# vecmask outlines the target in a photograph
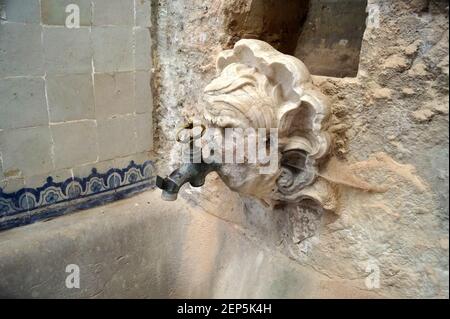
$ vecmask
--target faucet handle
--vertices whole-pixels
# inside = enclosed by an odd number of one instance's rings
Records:
[[[205,134],[206,130],[206,126],[203,124],[197,125],[199,126],[194,126],[194,122],[190,121],[179,129],[176,134],[176,141],[184,144],[192,142],[200,138]],[[190,131],[188,136],[184,138],[182,136],[182,132],[186,130]],[[197,132],[200,128],[201,132]]]

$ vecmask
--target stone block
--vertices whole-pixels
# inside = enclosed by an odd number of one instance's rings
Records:
[[[152,150],[153,146],[153,142],[152,119],[152,113],[146,113],[144,114],[137,114],[136,119],[137,151],[139,152],[143,152]]]
[[[152,60],[151,43],[150,30],[147,28],[135,28],[135,70],[150,70],[152,66]]]
[[[20,177],[16,177],[12,178],[6,178],[2,180],[0,180],[0,188],[2,188],[3,192],[6,193],[12,193],[17,191],[25,187],[25,185],[24,178]]]
[[[81,27],[78,29],[70,29],[63,27],[44,27],[43,33],[45,66],[49,74],[82,73],[92,73],[92,53],[90,35],[90,30],[86,27]]]
[[[62,170],[53,171],[49,174],[47,174],[35,175],[30,177],[26,177],[24,180],[24,184],[26,188],[33,188],[33,189],[41,187],[46,184],[48,177],[51,177],[55,183],[61,183],[67,181],[68,179],[71,180],[73,176],[72,171],[71,169],[60,169]]]
[[[15,23],[2,23],[0,26],[0,41],[1,45],[0,52],[0,78],[14,76],[44,76],[41,36],[42,27],[38,25]]]
[[[135,118],[133,114],[112,119],[106,120],[98,120],[99,153],[100,160],[106,160],[129,155],[136,153],[136,141]]]
[[[70,168],[74,166],[97,161],[97,138],[96,125],[95,121],[86,120],[77,122],[65,123],[55,125],[51,125],[51,129],[54,142],[54,154],[55,168],[57,169]]]
[[[98,173],[103,174],[107,172],[112,168],[115,168],[113,162],[115,161],[111,159],[112,160],[99,161],[99,162],[84,164],[73,168],[73,176],[76,178],[83,178],[87,177],[92,174],[92,169],[96,169]]]
[[[135,10],[136,12],[135,17],[136,21],[135,22],[136,26],[145,27],[151,27],[151,0],[134,0],[135,2]]]
[[[134,71],[133,40],[133,32],[132,27],[123,27],[117,26],[115,27],[94,27],[92,30],[94,57],[94,67],[96,73],[106,73],[130,71]]]
[[[40,24],[40,9],[39,0],[0,0],[0,7],[3,3],[7,21],[14,22],[27,23],[31,23]]]
[[[99,174],[103,174],[107,173],[111,168],[122,169],[127,168],[131,161],[133,161],[138,164],[142,164],[150,159],[149,154],[147,153],[138,153],[123,157],[101,161],[94,163],[87,164],[79,166],[73,168],[73,173],[74,177],[83,178],[88,176],[92,173],[92,169],[95,168]]]
[[[151,73],[147,71],[137,71],[135,74],[135,100],[136,108],[135,106],[136,113],[145,113],[152,112],[153,108],[153,100],[151,88],[150,83],[151,77]]]
[[[46,125],[48,124],[48,118],[46,101],[45,96],[45,84],[43,78],[10,78],[0,80],[0,129],[7,129]]]
[[[106,119],[118,114],[126,114],[134,112],[134,75],[131,71],[126,73],[100,74],[95,74],[94,78],[95,86],[95,97],[96,113],[97,119]]]
[[[66,20],[70,13],[66,13],[66,9],[69,4],[74,4],[78,6],[80,10],[80,26],[90,26],[92,19],[91,0],[41,0],[41,4],[42,10],[41,9],[42,20],[43,24],[48,25],[55,25],[66,26]]]
[[[50,115],[50,122],[56,122],[71,121],[85,119],[94,119],[95,117],[94,95],[93,91],[92,74],[69,74],[67,75],[50,75],[46,77],[47,85],[47,92]]]
[[[1,150],[0,151],[0,181],[4,180],[5,178],[4,174],[3,173],[3,165],[2,161]]]
[[[116,26],[120,25],[133,26],[134,24],[134,5],[133,0],[93,0],[94,10],[93,25],[98,26]]]
[[[114,159],[113,165],[115,165],[112,167],[121,168],[125,168],[129,165],[131,161],[134,161],[135,163],[140,165],[149,160],[150,160],[150,156],[149,156],[148,152],[141,152],[143,153],[138,153],[127,156]]]
[[[39,127],[25,128],[21,129],[7,130],[0,132],[0,148],[2,151],[2,157],[4,174],[25,177],[42,174],[49,173],[53,168],[51,156],[51,149],[52,141],[49,126],[41,126]]]

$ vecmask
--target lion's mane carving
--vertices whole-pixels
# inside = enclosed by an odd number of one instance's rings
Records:
[[[205,89],[205,99],[207,103],[203,111],[206,120],[210,126],[222,128],[228,127],[278,129],[279,139],[280,169],[273,177],[259,176],[252,171],[244,174],[245,168],[239,167],[239,175],[232,176],[233,169],[224,165],[223,170],[219,173],[227,184],[236,191],[258,196],[258,191],[251,192],[253,185],[256,190],[261,182],[274,184],[270,195],[271,199],[282,201],[298,201],[304,198],[312,198],[320,201],[320,196],[311,191],[317,176],[317,167],[326,156],[330,147],[330,138],[326,131],[326,124],[329,117],[329,106],[326,98],[313,86],[310,74],[305,65],[297,58],[280,53],[268,44],[258,40],[240,40],[233,49],[224,51],[219,56],[217,62],[218,76]]]

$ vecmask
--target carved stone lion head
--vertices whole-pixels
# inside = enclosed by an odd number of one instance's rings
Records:
[[[241,40],[230,50],[223,51],[219,56],[217,62],[218,75],[205,89],[205,97],[206,105],[203,111],[204,117],[210,127],[219,128],[239,128],[270,129],[274,128],[278,130],[278,147],[279,161],[277,171],[266,176],[258,172],[258,165],[240,164],[225,164],[220,167],[219,174],[226,184],[235,191],[267,200],[286,201],[298,201],[305,197],[309,198],[314,197],[310,190],[316,180],[318,164],[325,158],[330,146],[330,139],[325,130],[329,112],[329,106],[325,97],[313,86],[310,74],[306,67],[299,59],[279,52],[265,42],[257,40]]]

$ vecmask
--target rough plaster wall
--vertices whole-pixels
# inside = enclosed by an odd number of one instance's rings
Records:
[[[153,28],[152,35],[154,39],[153,56],[155,71],[155,75],[153,79],[155,112],[155,149],[158,154],[156,160],[164,165],[160,166],[162,173],[168,173],[170,169],[167,165],[169,159],[171,164],[175,164],[178,157],[178,149],[174,147],[175,135],[177,128],[186,122],[187,117],[196,114],[196,110],[201,100],[204,85],[210,81],[215,75],[215,57],[221,49],[221,38],[225,35],[221,31],[224,17],[220,14],[221,0],[196,0],[192,1],[178,0],[161,0],[152,2],[153,20]]]
[[[131,160],[142,163],[150,158],[148,153],[152,148],[152,100],[150,86],[151,69],[150,34],[150,0],[0,0],[0,187],[6,192],[13,192],[24,187],[35,188],[43,185],[51,175],[56,183],[75,177],[87,177],[94,166],[101,173],[110,169],[127,167]],[[80,9],[80,29],[70,29],[65,27],[67,4],[77,4]]]
[[[184,195],[196,205],[201,205],[212,214],[242,226],[250,234],[269,246],[290,256],[302,264],[321,273],[330,278],[350,280],[362,293],[367,290],[364,281],[368,264],[375,263],[381,270],[381,288],[374,291],[381,297],[448,297],[448,17],[448,5],[446,1],[394,1],[373,0],[368,3],[374,23],[365,32],[361,52],[360,69],[356,78],[337,78],[315,77],[314,82],[331,98],[334,119],[332,127],[336,140],[333,156],[350,169],[375,185],[389,186],[386,193],[366,193],[348,188],[341,191],[339,215],[327,213],[321,218],[316,235],[297,244],[292,242],[292,219],[296,212],[285,210],[269,211],[252,199],[241,199],[228,192],[217,177],[211,176],[203,189],[187,189]],[[176,163],[176,151],[172,151],[174,127],[183,120],[181,114],[188,114],[200,100],[201,91],[214,73],[212,62],[221,45],[226,48],[227,36],[221,30],[220,1],[178,1],[161,1],[157,12],[159,37],[157,54],[160,76],[155,84],[158,89],[159,146],[163,157]],[[165,162],[160,169],[167,172],[169,167]]]
[[[417,297],[448,297],[448,27],[448,1],[370,1],[369,6],[379,8],[379,28],[373,27],[366,31],[362,47],[360,69],[356,79],[317,79],[317,83],[332,100],[336,123],[335,129],[340,130],[345,141],[335,150],[349,163],[361,162],[354,165],[365,172],[365,176],[374,183],[387,185],[390,189],[384,194],[372,195],[347,192],[343,201],[343,216],[337,224],[341,230],[328,237],[328,242],[337,244],[341,257],[351,257],[354,270],[344,269],[335,272],[343,276],[351,276],[361,272],[356,270],[364,258],[363,253],[376,260],[382,272],[382,289],[387,295]],[[411,166],[398,166],[391,159]],[[325,264],[323,260],[317,259],[318,264]]]

